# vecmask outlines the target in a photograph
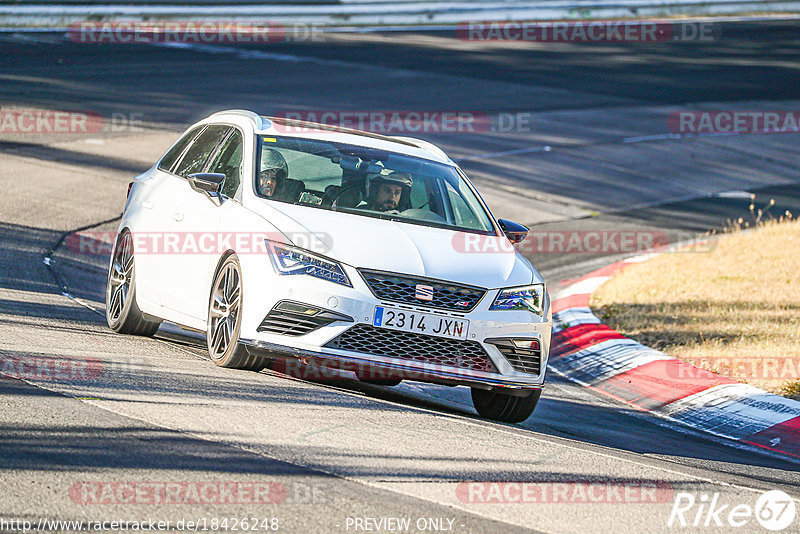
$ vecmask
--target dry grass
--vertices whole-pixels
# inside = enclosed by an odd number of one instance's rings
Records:
[[[736,227],[744,226],[740,220],[733,224],[732,232],[718,240],[710,252],[689,252],[664,254],[644,263],[633,265],[601,287],[593,296],[592,305],[599,318],[612,327],[644,344],[690,362],[698,366],[786,396],[800,397],[800,221],[783,220],[757,223],[758,228],[750,232],[739,232]]]
[[[792,381],[787,383],[779,390],[779,394],[792,398],[796,400],[800,400],[800,381]]]

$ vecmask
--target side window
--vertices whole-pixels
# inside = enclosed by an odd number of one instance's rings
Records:
[[[243,144],[242,134],[238,129],[234,129],[232,133],[224,142],[207,172],[225,174],[226,178],[222,190],[222,194],[229,198],[233,198],[238,190],[241,180]]]
[[[172,168],[177,160],[180,156],[185,148],[189,143],[199,132],[203,127],[201,126],[193,129],[182,137],[162,158],[158,166],[159,169],[169,172]]]
[[[230,127],[221,125],[212,125],[207,128],[196,138],[188,149],[180,162],[174,172],[183,177],[202,171],[209,157],[220,142],[230,129]]]

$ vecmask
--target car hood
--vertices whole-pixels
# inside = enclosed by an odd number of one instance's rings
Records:
[[[314,251],[354,267],[394,272],[457,282],[493,289],[544,282],[542,278],[529,261],[512,248],[505,237],[477,235],[462,232],[295,205],[261,201],[258,211],[281,231],[294,245]]]

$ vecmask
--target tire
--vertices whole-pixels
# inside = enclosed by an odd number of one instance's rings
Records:
[[[541,390],[531,390],[531,394],[524,397],[508,395],[497,390],[485,390],[477,388],[472,388],[472,396],[473,404],[479,415],[485,418],[504,422],[517,423],[524,421],[533,413],[541,395]]]
[[[237,257],[232,254],[223,261],[214,278],[211,289],[208,310],[207,335],[207,347],[212,360],[217,365],[221,367],[254,371],[258,372],[265,367],[267,362],[261,357],[249,354],[244,345],[238,342],[240,336],[242,311],[241,307],[242,287],[241,268]]]
[[[112,261],[109,269],[106,292],[106,316],[109,327],[116,333],[145,336],[152,336],[158,329],[161,321],[145,315],[139,308],[136,302],[135,285],[136,278],[133,246],[130,232],[126,230],[118,238],[112,256]]]

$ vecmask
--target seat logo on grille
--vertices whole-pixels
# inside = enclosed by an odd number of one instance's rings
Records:
[[[417,284],[416,287],[415,298],[422,301],[433,301],[434,288],[431,286],[421,284]]]

